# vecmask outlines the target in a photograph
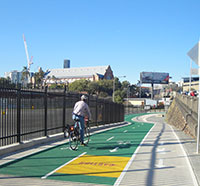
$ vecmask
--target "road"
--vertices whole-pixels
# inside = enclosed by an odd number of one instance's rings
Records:
[[[0,184],[7,185],[12,184],[13,186],[21,184],[32,185],[93,185],[133,185],[137,186],[142,185],[151,186],[162,185],[198,186],[197,182],[191,166],[180,141],[171,126],[167,125],[164,121],[162,114],[150,115],[131,115],[125,118],[131,124],[98,133],[92,135],[90,143],[87,147],[79,147],[77,151],[71,151],[66,143],[52,144],[51,147],[41,151],[39,151],[27,156],[0,167]],[[130,119],[134,117],[134,121]],[[7,157],[9,159],[13,157]]]

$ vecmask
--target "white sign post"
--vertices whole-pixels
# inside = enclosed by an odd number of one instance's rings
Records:
[[[200,98],[200,41],[187,53],[190,58],[198,65],[199,83],[198,101],[198,120],[197,135],[197,153],[199,153],[199,149],[200,133],[200,100],[199,102]]]

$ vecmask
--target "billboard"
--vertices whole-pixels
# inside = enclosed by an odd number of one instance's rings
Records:
[[[168,84],[169,82],[169,73],[152,72],[151,72],[141,72],[140,75],[140,82],[143,83],[158,84]]]

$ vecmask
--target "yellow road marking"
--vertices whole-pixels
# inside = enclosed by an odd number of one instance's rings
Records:
[[[130,159],[130,157],[107,156],[100,156],[88,155],[84,155],[78,158],[66,165],[56,171],[56,173],[69,174],[79,174],[92,176],[109,177],[119,177],[124,168]]]
[[[81,154],[68,162],[63,165],[61,165],[61,166],[57,168],[45,175],[46,176],[41,177],[41,179],[45,179],[49,176],[53,174],[58,170],[65,166],[71,162],[75,160],[81,156],[82,156],[88,152],[85,152]]]

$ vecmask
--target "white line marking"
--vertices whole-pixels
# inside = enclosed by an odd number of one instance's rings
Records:
[[[153,128],[154,128],[155,124],[153,126],[143,139],[139,146],[138,146],[136,150],[129,161],[126,165],[124,169],[114,184],[114,186],[119,186],[119,185],[127,171],[128,171],[128,169],[132,163],[134,159],[140,148],[149,134]]]
[[[68,162],[62,165],[49,173],[42,177],[41,178],[41,179],[45,179],[49,176],[51,175],[58,170],[68,164],[82,156],[88,152],[85,152],[81,154]]]
[[[115,137],[113,136],[109,138],[105,141],[109,141],[113,139]]]
[[[158,164],[154,165],[158,168],[162,168],[166,166],[163,164],[163,159],[159,159]]]
[[[117,151],[119,147],[114,148],[116,149],[108,150],[111,152],[116,152]]]
[[[159,149],[158,147],[157,152],[157,153],[164,154],[166,154],[165,148]]]
[[[164,145],[164,144],[163,140],[160,144],[160,145]]]
[[[184,155],[186,157],[186,161],[188,165],[189,169],[190,170],[194,185],[195,186],[199,186],[198,181],[197,183],[197,179],[191,165],[187,155],[181,142],[180,141],[180,140],[176,134],[172,126],[169,125],[173,132],[177,140],[180,145]]]
[[[150,117],[152,117],[153,114],[149,114],[151,115],[144,115],[137,118],[133,118],[138,120],[137,121],[141,122],[142,119],[143,121],[144,122],[148,122],[149,124],[149,121],[146,120]],[[151,123],[152,122],[150,122],[150,123]]]
[[[129,130],[125,130],[124,133],[125,133]]]
[[[68,147],[62,147],[64,148],[60,148],[60,150],[65,150],[70,148]]]
[[[86,139],[84,139],[84,143],[87,143],[88,140]],[[89,139],[89,142],[91,142],[91,139]]]
[[[123,144],[123,141],[119,141],[117,142],[119,145]]]

